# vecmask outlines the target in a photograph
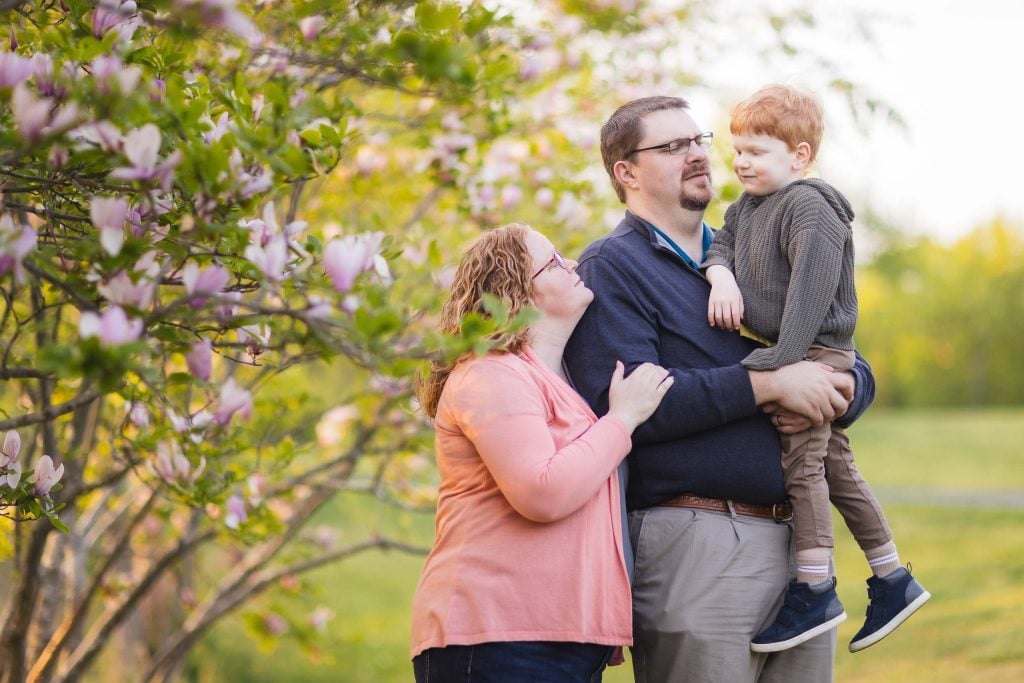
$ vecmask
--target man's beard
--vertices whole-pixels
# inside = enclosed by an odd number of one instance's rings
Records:
[[[709,187],[706,192],[695,193],[686,191],[685,185],[680,192],[679,203],[682,209],[693,211],[701,211],[705,210],[713,198],[713,191],[710,187],[710,170],[706,167],[699,167],[690,170],[688,176],[684,178],[684,182],[690,177],[697,175],[706,174],[708,178]]]
[[[683,192],[680,195],[679,201],[681,208],[692,211],[704,211],[710,203],[712,197],[710,192],[705,196],[696,196]]]

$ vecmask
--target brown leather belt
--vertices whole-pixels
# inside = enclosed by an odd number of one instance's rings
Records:
[[[790,521],[793,516],[792,506],[788,501],[771,505],[758,505],[699,496],[691,494],[684,494],[675,498],[659,503],[658,506],[672,507],[691,508],[729,513],[733,511],[737,514],[770,519],[780,523]]]

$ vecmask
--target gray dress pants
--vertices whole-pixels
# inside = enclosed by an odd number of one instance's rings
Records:
[[[633,582],[634,638],[632,653],[636,683],[830,683],[833,679],[835,630],[796,647],[779,653],[766,654],[750,652],[750,639],[772,622],[792,574],[792,531],[789,525],[762,518],[686,508],[653,507],[629,514],[630,534],[635,553],[635,571]]]

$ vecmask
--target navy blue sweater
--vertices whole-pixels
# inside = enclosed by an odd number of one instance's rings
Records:
[[[653,362],[669,369],[676,380],[656,412],[634,432],[626,507],[631,510],[652,506],[685,492],[758,504],[772,504],[786,498],[778,435],[767,416],[757,410],[748,371],[739,364],[757,345],[733,332],[710,327],[706,319],[710,286],[705,278],[660,242],[643,221],[630,212],[612,233],[588,246],[581,256],[578,273],[596,296],[569,341],[563,358],[574,385],[599,416],[607,412],[609,382],[617,359],[625,362],[627,373],[643,362]],[[874,398],[874,379],[866,362],[859,356],[855,368],[857,395],[839,425],[847,425],[859,416]]]

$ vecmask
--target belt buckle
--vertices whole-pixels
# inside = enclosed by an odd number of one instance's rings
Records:
[[[793,511],[792,504],[787,501],[782,503],[776,503],[772,505],[772,519],[777,523],[785,523],[790,522],[793,518]],[[784,516],[780,516],[779,512],[779,508],[785,506],[789,506],[788,514]]]

